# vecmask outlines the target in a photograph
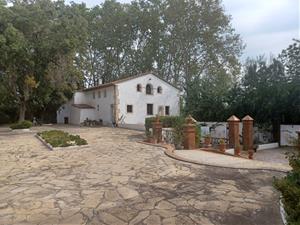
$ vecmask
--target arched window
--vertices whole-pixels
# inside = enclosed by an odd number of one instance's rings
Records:
[[[157,93],[161,94],[162,92],[162,88],[163,87],[159,86],[157,88]]]
[[[153,94],[153,88],[151,84],[147,84],[146,87],[146,94],[151,95]]]
[[[141,92],[142,91],[142,87],[141,84],[137,84],[137,88],[136,86],[137,90],[137,92]]]

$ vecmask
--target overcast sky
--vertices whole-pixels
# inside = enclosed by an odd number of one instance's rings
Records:
[[[237,33],[241,34],[243,40],[246,45],[246,49],[244,50],[243,59],[250,57],[255,57],[262,54],[268,56],[272,54],[276,56],[283,49],[292,43],[292,39],[296,38],[300,39],[300,0],[223,0],[223,4],[225,7],[226,13],[232,15],[232,24]],[[83,0],[89,7],[102,3],[104,0]],[[118,0],[122,2],[130,2],[130,0]],[[82,0],[72,0],[76,2],[81,2]]]

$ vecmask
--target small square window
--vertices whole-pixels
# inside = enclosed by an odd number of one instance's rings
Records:
[[[137,84],[137,92],[141,92],[142,91],[142,87],[141,84]]]
[[[165,106],[165,115],[170,115],[170,106]]]
[[[160,85],[157,89],[157,93],[161,94],[162,92],[162,87]]]
[[[147,115],[153,115],[153,104],[147,104]]]
[[[127,113],[133,113],[133,105],[127,105]]]

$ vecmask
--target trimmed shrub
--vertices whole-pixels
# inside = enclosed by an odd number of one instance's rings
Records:
[[[32,127],[32,122],[30,121],[25,120],[20,122],[19,122],[11,125],[10,128],[13,129],[27,129],[31,127]]]
[[[173,127],[179,123],[182,122],[182,123],[184,122],[184,118],[179,116],[160,116],[159,118],[161,123],[162,123],[163,128],[169,128]],[[150,117],[145,119],[145,127],[146,131],[149,131],[150,128],[152,128],[152,124],[156,119],[156,117]]]
[[[44,131],[37,134],[40,136],[48,143],[53,147],[64,147],[78,145],[87,145],[87,141],[84,139],[83,139],[78,135],[72,135],[66,132],[58,130],[53,130],[49,131]]]
[[[275,178],[274,183],[275,187],[282,193],[284,207],[287,214],[287,218],[288,222],[289,225],[296,225],[300,224],[300,146],[298,146],[298,151],[299,152],[288,155],[289,161],[290,166],[292,167],[292,171],[289,172],[284,178],[278,179]]]

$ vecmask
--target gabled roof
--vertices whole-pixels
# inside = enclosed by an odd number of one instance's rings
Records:
[[[179,88],[167,81],[163,79],[154,73],[152,72],[146,72],[144,73],[143,73],[133,76],[126,77],[113,81],[109,83],[102,84],[97,86],[84,89],[83,90],[83,91],[87,91],[99,89],[104,88],[111,86],[113,86],[120,83],[137,78],[148,75],[152,75],[163,81],[173,87],[179,90],[180,90]]]
[[[73,104],[71,105],[77,108],[84,109],[94,109],[94,107],[86,104]]]

